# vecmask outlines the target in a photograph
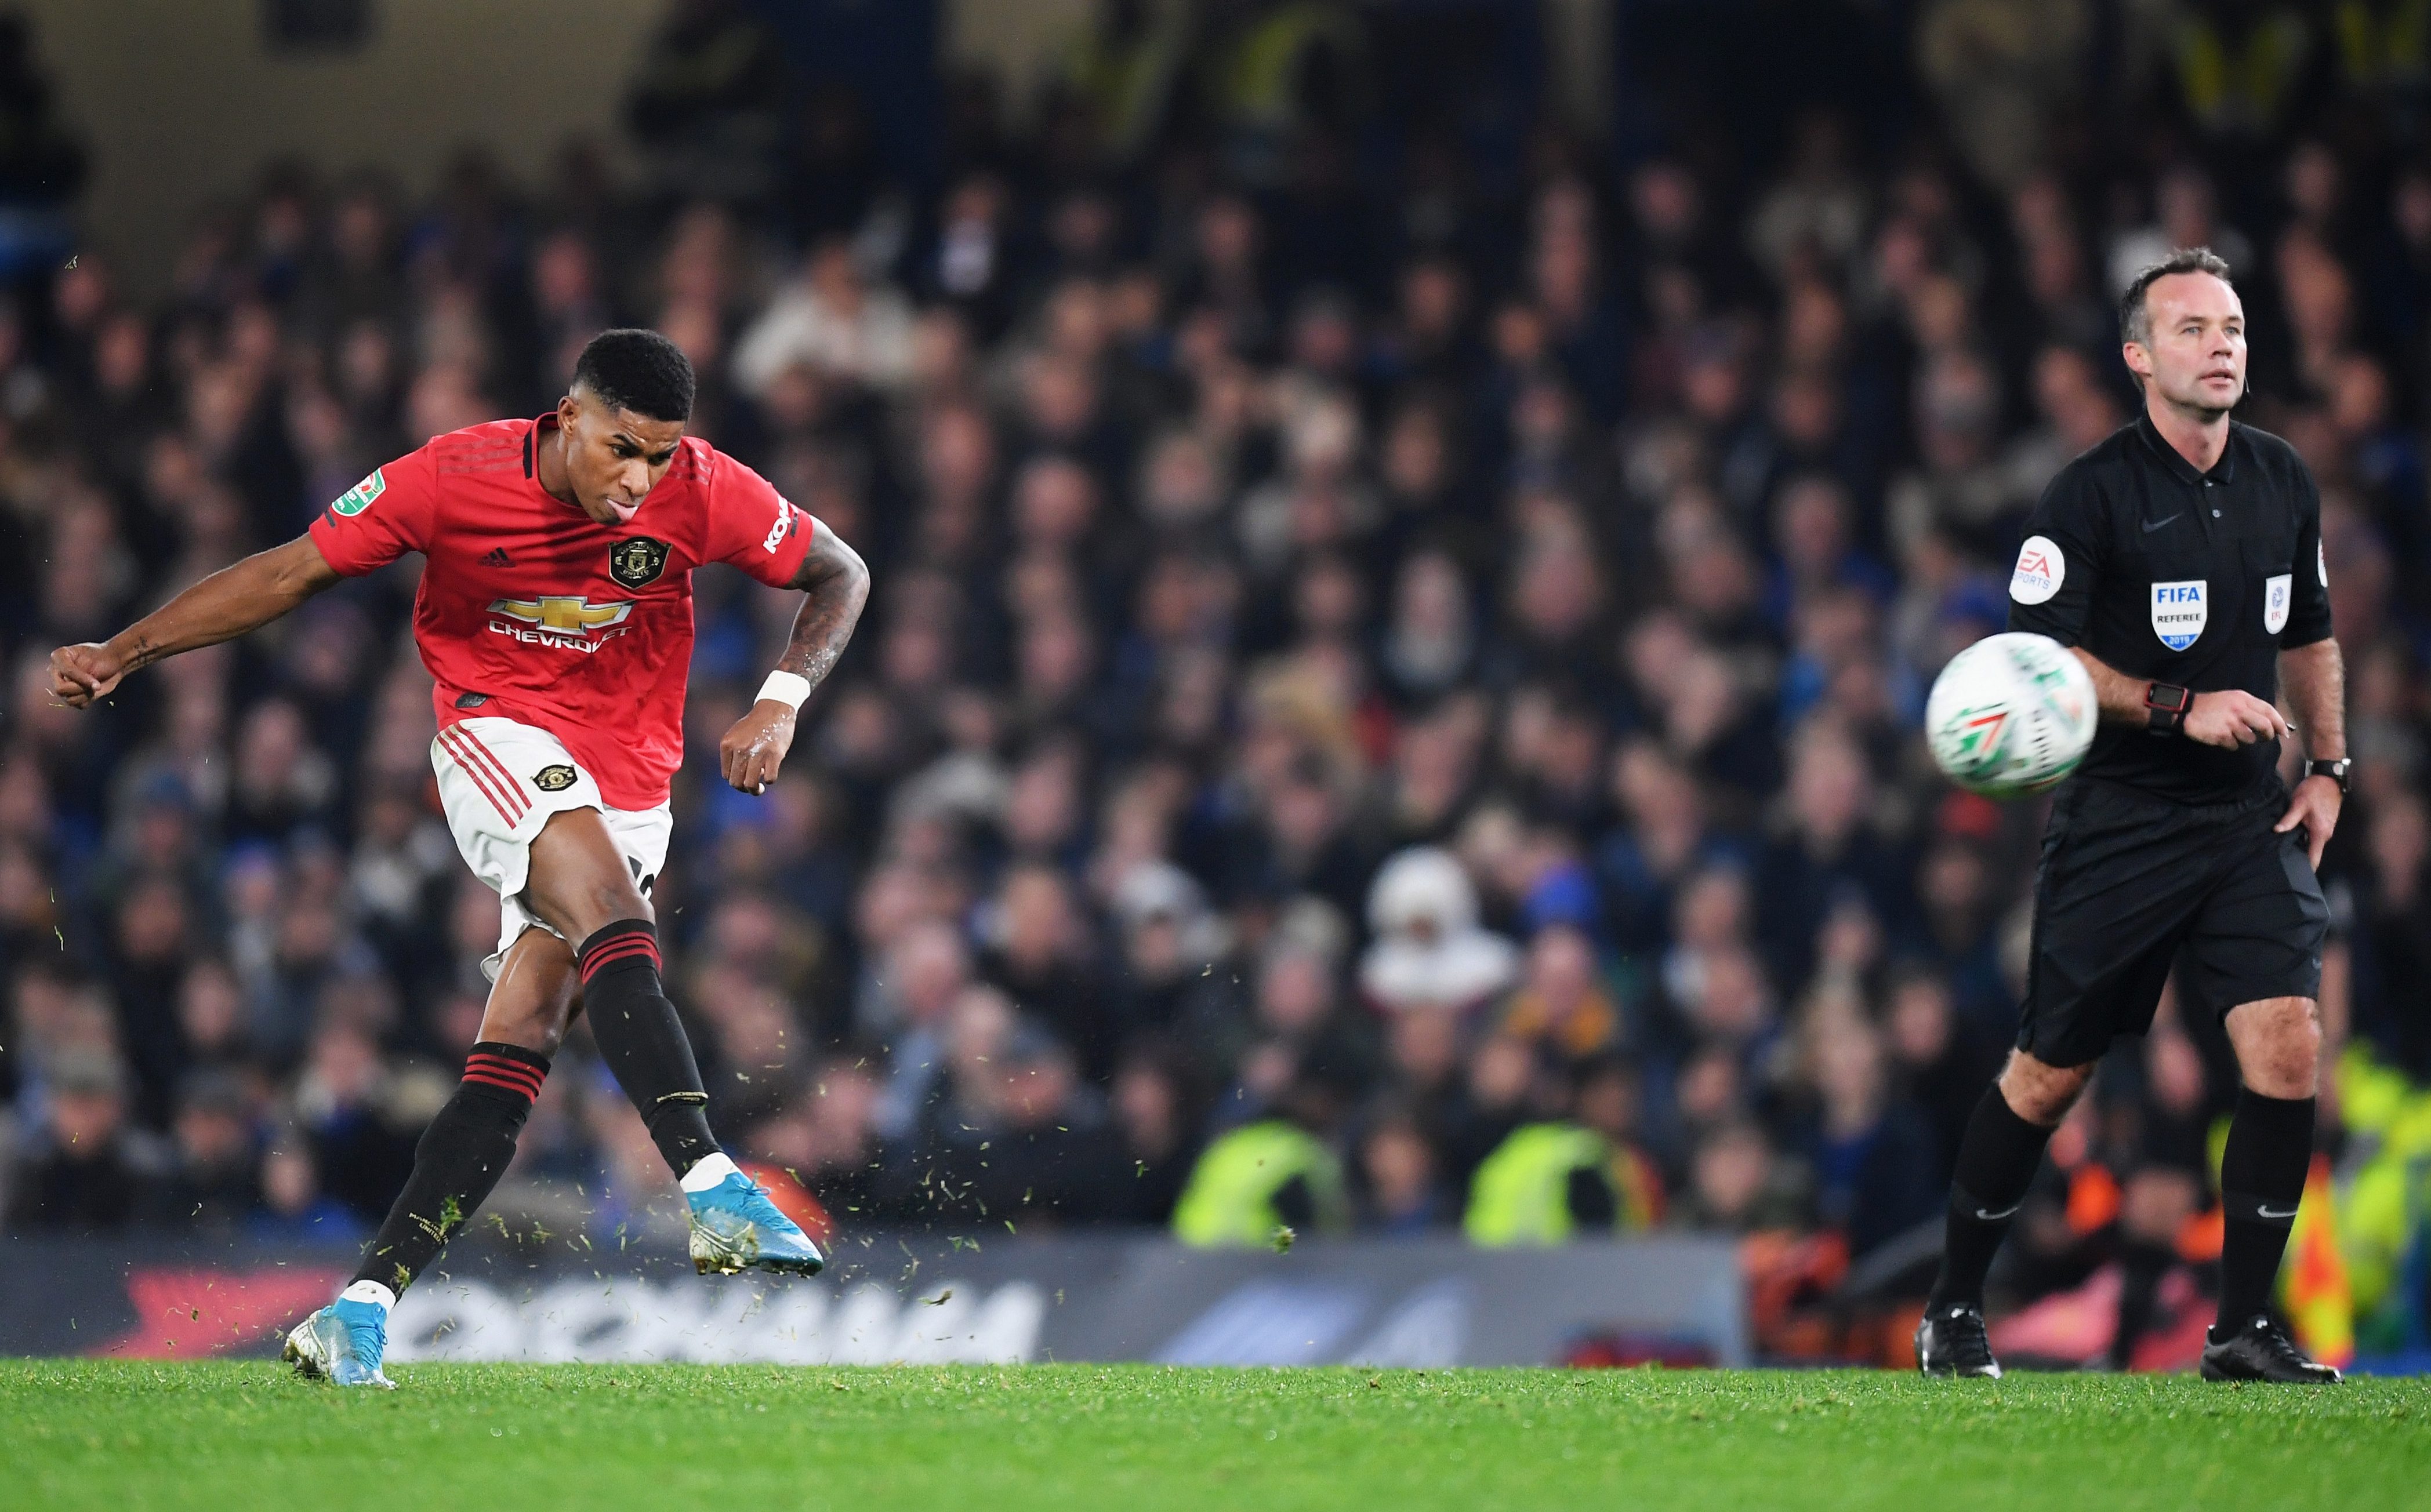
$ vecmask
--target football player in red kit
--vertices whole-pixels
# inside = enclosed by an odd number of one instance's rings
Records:
[[[797,707],[843,654],[868,594],[868,572],[856,553],[747,468],[684,433],[695,388],[688,359],[656,332],[615,329],[590,341],[554,414],[454,431],[377,470],[326,508],[307,535],[207,577],[108,641],[62,647],[51,658],[55,695],[79,708],[106,696],[130,673],[180,652],[243,636],[339,582],[418,551],[427,557],[412,616],[417,648],[433,677],[438,733],[430,751],[444,813],[465,862],[502,897],[503,927],[482,1023],[458,1088],[421,1138],[413,1172],[342,1297],[291,1333],[286,1354],[302,1371],[347,1384],[388,1386],[381,1368],[388,1308],[484,1200],[503,1171],[573,1012],[587,1009],[599,1050],[679,1179],[692,1213],[691,1253],[699,1271],[818,1271],[818,1250],[721,1151],[710,1131],[698,1067],[662,985],[649,893],[668,848],[668,781],[681,760],[683,703],[694,634],[690,573],[709,562],[729,562],[764,583],[807,593],[779,668],[721,742],[722,777],[755,794],[777,776],[794,738]]]

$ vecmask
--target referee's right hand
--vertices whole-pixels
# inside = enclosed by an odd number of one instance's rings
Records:
[[[2275,706],[2241,690],[2224,690],[2195,694],[2182,725],[2186,736],[2204,744],[2230,749],[2250,745],[2266,739],[2287,739],[2293,731]]]

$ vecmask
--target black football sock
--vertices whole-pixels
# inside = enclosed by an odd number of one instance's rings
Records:
[[[679,1178],[700,1160],[720,1151],[704,1114],[707,1097],[697,1065],[675,1008],[663,990],[654,925],[643,920],[624,920],[604,926],[582,942],[578,952],[586,1013],[602,1057],[642,1117],[661,1153]]]
[[[2315,1116],[2315,1099],[2278,1099],[2242,1088],[2222,1154],[2221,1179],[2224,1215],[2218,1324],[2222,1337],[2241,1328],[2267,1311],[2310,1164]]]
[[[2053,1130],[2031,1123],[2010,1108],[1997,1084],[1988,1088],[1971,1114],[1957,1155],[1947,1211],[1944,1254],[1927,1306],[1936,1310],[1953,1305],[1982,1306],[1985,1282],[1997,1251],[2036,1174]]]
[[[548,1072],[549,1058],[519,1046],[484,1040],[472,1047],[459,1088],[433,1118],[418,1144],[412,1173],[366,1252],[353,1280],[376,1282],[399,1295],[438,1254],[450,1236],[461,1230],[494,1188],[514,1155],[516,1140]]]

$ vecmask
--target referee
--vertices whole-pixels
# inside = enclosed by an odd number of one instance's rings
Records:
[[[2341,658],[2332,632],[2316,485],[2288,443],[2229,418],[2244,392],[2247,351],[2243,313],[2224,262],[2205,249],[2185,249],[2139,274],[2121,298],[2122,356],[2145,396],[2142,414],[2061,471],[2037,503],[2012,577],[2009,625],[2071,646],[2094,679],[2104,723],[2077,776],[2060,790],[2041,848],[2027,992],[2014,1055],[1970,1117],[1956,1157],[1941,1268],[1914,1344],[1924,1373],[1998,1377],[1982,1314],[1984,1278],[2056,1126],[2081,1094],[2115,1037],[2146,1032],[2172,965],[2187,1009],[2221,1015],[2243,1082],[2220,1169],[2225,1217],[2219,1310],[2201,1361],[2205,1379],[2331,1383],[2339,1372],[2306,1359],[2271,1317],[2268,1303],[2311,1158],[2320,1035],[2317,1000],[2327,910],[2314,871],[2339,814],[2347,780]],[[2300,731],[2311,758],[2291,795],[2276,773],[2280,740]],[[2272,705],[2283,686],[2294,725]]]

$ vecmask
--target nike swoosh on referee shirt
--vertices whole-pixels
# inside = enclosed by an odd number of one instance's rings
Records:
[[[2271,1221],[2285,1220],[2291,1220],[2297,1215],[2297,1208],[2291,1207],[2284,1211],[2277,1211],[2257,1204],[2255,1213],[2258,1218]]]
[[[1997,1213],[1978,1208],[1974,1216],[1978,1221],[1996,1221],[2005,1220],[2013,1216],[2023,1205],[2020,1204]]]
[[[2143,523],[2141,528],[2144,533],[2151,533],[2171,523],[2181,515],[2183,510],[2158,521]]]

